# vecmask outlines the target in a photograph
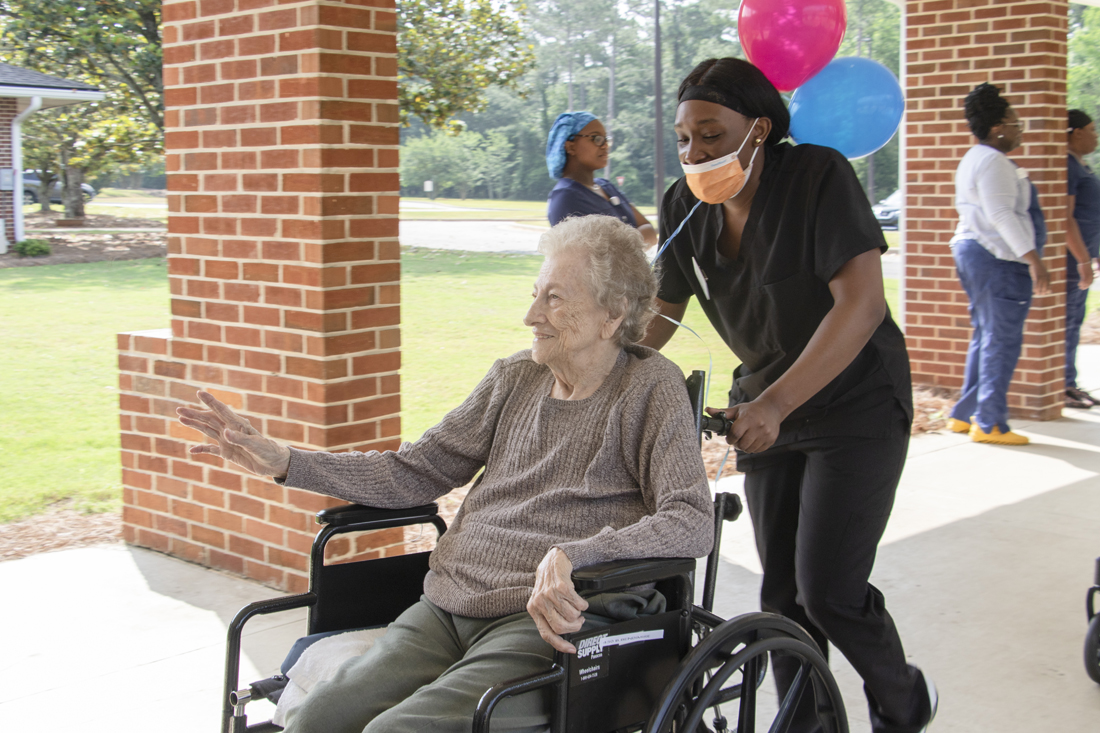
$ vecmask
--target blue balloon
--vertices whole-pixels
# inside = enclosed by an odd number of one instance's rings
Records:
[[[889,70],[878,62],[863,57],[841,57],[833,60],[820,72],[794,91],[789,106],[791,118],[790,133],[795,142],[816,144],[834,148],[850,159],[867,156],[884,146],[896,132],[903,116],[905,102],[900,83]]]

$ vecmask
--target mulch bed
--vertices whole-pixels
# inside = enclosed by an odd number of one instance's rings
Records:
[[[0,525],[0,561],[13,560],[42,552],[121,541],[121,512],[108,512],[93,514],[83,514],[67,508],[63,504],[42,514],[19,521]]]
[[[84,218],[84,222],[79,228],[103,229],[166,228],[164,220],[129,217],[117,217],[106,215],[89,215]],[[56,221],[64,218],[64,211],[55,211],[48,212],[37,212],[24,214],[24,227],[32,238],[37,234],[28,230],[55,229],[60,232],[64,232],[67,227],[57,226]]]
[[[48,265],[166,257],[166,231],[149,232],[125,231],[106,233],[74,232],[55,225],[55,221],[63,217],[63,211],[37,212],[23,215],[27,239],[46,239],[51,247],[51,254],[43,257],[21,257],[12,251],[0,255],[0,268],[39,266]],[[100,215],[86,217],[81,228],[126,230],[157,228],[165,231],[165,222],[153,219],[127,218]]]
[[[29,233],[28,238],[45,239],[50,243],[51,255],[39,257],[21,257],[12,251],[0,255],[0,268],[26,267],[61,264],[86,263],[113,260],[130,260],[166,257],[166,232],[142,232],[88,233],[79,232],[64,234]]]

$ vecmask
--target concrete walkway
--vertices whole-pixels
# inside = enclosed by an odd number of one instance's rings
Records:
[[[1092,581],[1093,558],[1100,554],[1100,410],[1071,412],[1059,421],[1013,425],[1034,440],[1026,449],[974,445],[961,435],[933,435],[914,438],[891,522],[872,579],[883,591],[911,658],[933,676],[941,691],[941,710],[933,729],[935,733],[1093,731],[1100,722],[1100,688],[1086,677],[1081,661],[1085,627],[1084,596]],[[0,586],[5,589],[0,618],[4,639],[0,665],[0,730],[49,730],[63,726],[112,733],[149,728],[167,733],[217,730],[226,626],[238,608],[250,601],[280,594],[256,584],[122,544],[62,551],[0,563]],[[756,610],[760,572],[747,519],[726,526],[717,610],[726,617]],[[304,611],[249,622],[242,678],[246,682],[275,672],[286,648],[304,629]],[[845,696],[854,733],[869,731],[860,680],[839,654],[831,659]],[[1086,346],[1080,356],[1084,386],[1100,392],[1100,346]],[[722,490],[739,491],[738,477],[722,480]]]

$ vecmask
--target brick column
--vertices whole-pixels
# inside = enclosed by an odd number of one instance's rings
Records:
[[[1013,416],[1048,420],[1061,416],[1064,388],[1065,243],[1067,4],[1064,0],[1049,2],[995,2],[991,0],[909,0],[906,13],[906,189],[907,193],[905,322],[915,382],[957,389],[961,386],[970,331],[966,296],[959,285],[948,245],[958,220],[954,205],[954,173],[963,155],[976,142],[965,122],[962,103],[967,93],[982,81],[1000,86],[1024,123],[1024,145],[1010,156],[1028,172],[1039,190],[1049,232],[1043,260],[1051,274],[1053,294],[1034,299],[1025,330],[1024,348],[1008,396]]]
[[[172,331],[119,335],[125,539],[294,591],[304,588],[313,512],[338,502],[246,475],[219,459],[193,458],[185,451],[202,437],[173,421],[176,405],[193,401],[196,387],[205,387],[248,416],[265,435],[300,446],[325,450],[397,448],[400,431],[399,365],[398,126],[394,1],[184,0],[163,5],[169,211],[168,267],[172,301]],[[391,532],[375,542],[400,552],[401,534]]]

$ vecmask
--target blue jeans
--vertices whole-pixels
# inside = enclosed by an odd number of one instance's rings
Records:
[[[1067,288],[1065,338],[1066,342],[1065,361],[1066,388],[1077,388],[1076,379],[1077,373],[1075,364],[1077,348],[1079,343],[1081,327],[1086,315],[1086,303],[1088,295],[1088,290],[1081,290],[1078,286],[1080,280],[1076,260],[1072,255],[1067,254]]]
[[[1024,325],[1032,298],[1032,283],[1027,265],[998,259],[974,240],[964,240],[955,245],[953,253],[960,281],[970,300],[969,311],[974,332],[968,349],[962,393],[952,412],[952,417],[967,422],[975,422],[987,433],[996,425],[1003,433],[1008,431],[1007,391],[1021,351]]]

